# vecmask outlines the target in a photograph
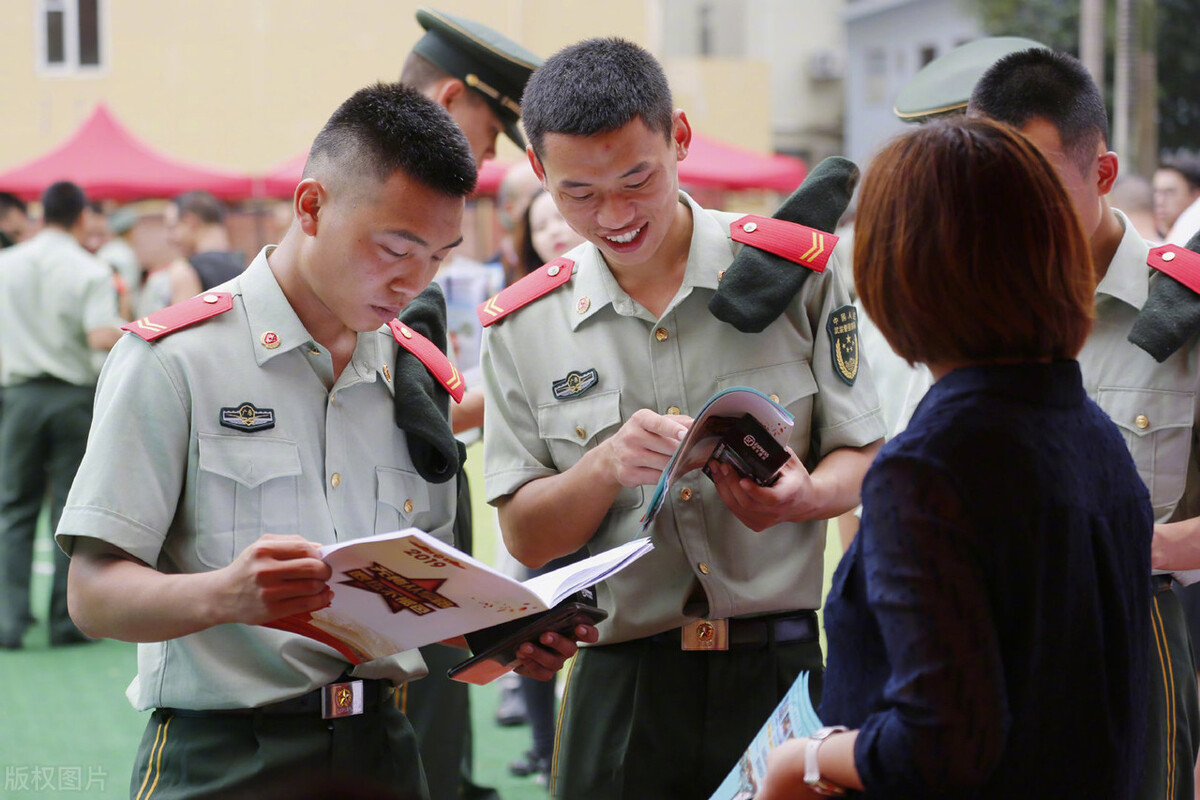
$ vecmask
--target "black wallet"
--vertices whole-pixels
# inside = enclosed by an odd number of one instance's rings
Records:
[[[558,633],[574,640],[574,628],[580,624],[595,624],[608,616],[606,611],[597,607],[592,590],[583,590],[569,596],[552,609],[465,634],[473,656],[449,669],[447,673],[449,678],[463,682],[483,685],[508,672],[518,665],[517,651],[520,645],[526,642],[537,644],[541,634],[549,631]]]
[[[737,419],[731,419],[732,423],[722,436],[709,459],[727,463],[742,476],[752,479],[761,486],[772,486],[777,480],[779,471],[789,458],[789,454],[751,414],[747,413]],[[710,467],[706,463],[702,471],[711,479]]]

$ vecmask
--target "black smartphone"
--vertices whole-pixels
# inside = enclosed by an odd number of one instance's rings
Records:
[[[449,678],[463,682],[484,685],[506,673],[518,665],[517,650],[522,643],[530,642],[538,646],[538,638],[547,631],[558,633],[574,640],[574,628],[580,624],[596,624],[608,616],[606,611],[586,602],[566,601],[547,611],[470,633],[465,636],[474,656],[449,669],[447,673]]]

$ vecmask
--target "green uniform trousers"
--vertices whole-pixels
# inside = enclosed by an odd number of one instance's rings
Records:
[[[18,646],[30,620],[30,591],[33,548],[39,514],[49,496],[51,530],[57,527],[70,488],[85,451],[92,415],[95,388],[78,386],[47,378],[7,387],[0,422],[0,604],[0,644]],[[68,615],[66,597],[68,558],[59,548],[53,546],[54,568],[49,615],[50,643],[69,642],[80,634]]]
[[[1146,757],[1142,780],[1136,796],[1138,800],[1194,800],[1194,766],[1200,741],[1200,700],[1198,696],[1196,667],[1183,608],[1178,598],[1170,589],[1169,579],[1155,578],[1152,607],[1152,633]]]
[[[656,637],[617,644],[584,648],[576,657],[569,673],[559,719],[551,786],[553,796],[562,800],[703,800],[709,797],[732,768],[799,674],[806,670],[813,674],[813,705],[819,700],[823,662],[819,642],[798,642],[716,652],[681,651],[678,639],[659,642]]]
[[[224,800],[246,800],[320,798],[427,800],[428,794],[413,730],[394,696],[360,715],[325,721],[319,714],[214,714],[196,717],[163,709],[154,711],[141,740],[131,780],[130,797],[136,800],[175,800],[179,798],[220,798]]]

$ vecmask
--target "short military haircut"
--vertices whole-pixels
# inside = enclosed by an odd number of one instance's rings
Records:
[[[81,216],[87,204],[85,193],[77,184],[67,181],[60,181],[49,186],[42,195],[43,221],[47,224],[69,229],[73,227]]]
[[[891,141],[873,161],[861,185],[854,245],[854,280],[863,306],[896,353],[911,363],[988,363],[1018,360],[1075,358],[1091,327],[1094,280],[1090,251],[1069,197],[1050,163],[1028,140],[1009,127],[982,119],[933,121]]]
[[[588,136],[617,130],[638,117],[651,129],[669,139],[673,128],[673,106],[670,88],[662,66],[648,51],[633,43],[617,38],[593,38],[568,47],[555,54],[533,73],[525,89],[521,104],[523,124],[533,150],[541,155],[545,135],[553,133],[580,136]]]
[[[178,210],[180,217],[187,213],[196,217],[202,223],[208,225],[223,224],[226,213],[225,205],[209,192],[196,190],[182,194],[174,198],[172,202]]]
[[[1181,152],[1163,159],[1160,163],[1158,169],[1175,171],[1181,175],[1187,183],[1190,190],[1195,191],[1200,189],[1200,158],[1185,152]]]
[[[402,68],[399,80],[403,84],[423,92],[429,87],[438,81],[453,77],[452,75],[436,65],[428,59],[416,52],[410,52]]]
[[[21,214],[28,216],[28,211],[27,204],[12,193],[0,191],[0,217],[14,209],[19,210]]]
[[[1035,118],[1042,118],[1055,126],[1067,156],[1085,172],[1095,158],[1097,146],[1108,142],[1108,123],[1105,105],[1093,78],[1080,61],[1071,55],[1042,48],[1032,48],[1008,55],[996,62],[975,85],[968,106],[968,114],[980,114],[1020,129]]]
[[[431,189],[452,197],[464,197],[474,190],[477,177],[474,159],[465,136],[455,122],[441,106],[425,97],[417,89],[398,83],[379,83],[357,91],[336,110],[314,140],[304,172],[308,178],[325,163],[336,161],[340,172],[385,182],[398,170]]]

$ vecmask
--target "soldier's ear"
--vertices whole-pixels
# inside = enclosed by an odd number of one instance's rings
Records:
[[[528,159],[534,172],[544,189],[549,190],[545,174],[544,168],[539,159],[532,146],[530,144],[526,149]]]
[[[293,210],[295,217],[304,233],[310,236],[315,236],[317,232],[319,215],[325,201],[325,190],[321,183],[315,178],[306,178],[299,183],[295,190],[293,200]]]
[[[686,158],[692,137],[692,130],[683,110],[677,109],[673,115],[673,124],[671,138],[676,151],[677,162]]]
[[[1098,187],[1100,195],[1107,195],[1113,187],[1118,176],[1119,168],[1119,162],[1117,154],[1111,151],[1106,151],[1098,156]]]

